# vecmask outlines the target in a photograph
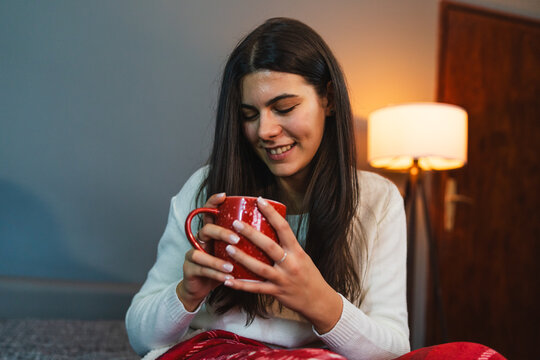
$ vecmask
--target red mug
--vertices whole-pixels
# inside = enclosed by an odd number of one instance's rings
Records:
[[[236,232],[232,224],[236,220],[243,221],[278,243],[280,242],[275,231],[265,217],[259,211],[256,197],[240,196],[228,196],[223,203],[216,208],[198,208],[190,212],[186,219],[185,226],[185,231],[189,241],[197,249],[209,253],[233,264],[234,268],[231,274],[235,279],[239,279],[257,281],[264,281],[264,279],[234,261],[229,255],[225,249],[228,243],[218,240],[213,242],[213,249],[208,252],[203,249],[193,234],[191,228],[191,223],[194,216],[203,213],[213,214],[215,219],[215,224]],[[274,261],[267,256],[263,251],[252,243],[251,243],[244,235],[238,234],[240,239],[236,247],[255,258],[267,264],[272,265]],[[272,200],[267,200],[278,212],[281,216],[285,218],[286,212],[286,205]]]

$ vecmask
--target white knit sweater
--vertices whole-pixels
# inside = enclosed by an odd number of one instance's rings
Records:
[[[346,300],[342,295],[343,311],[340,319],[333,329],[324,334],[318,334],[306,320],[291,311],[286,311],[268,319],[256,318],[252,325],[246,326],[246,315],[238,310],[232,310],[221,316],[215,314],[212,308],[203,302],[194,312],[186,311],[176,294],[176,286],[183,277],[182,268],[185,253],[192,248],[184,233],[184,222],[189,212],[196,207],[195,196],[206,173],[206,168],[202,168],[192,175],[177,195],[172,198],[167,226],[158,246],[157,259],[140,291],[136,294],[126,316],[126,326],[131,344],[137,353],[142,355],[154,349],[170,346],[202,330],[219,329],[225,330],[278,347],[290,348],[323,346],[350,359],[391,359],[409,351],[406,297],[406,238],[405,217],[402,197],[393,183],[373,173],[359,171],[360,201],[355,226],[363,233],[368,245],[368,262],[363,284],[363,299],[359,307],[354,305],[359,299]],[[299,216],[286,216],[294,231]],[[298,236],[301,246],[305,245],[305,227]]]

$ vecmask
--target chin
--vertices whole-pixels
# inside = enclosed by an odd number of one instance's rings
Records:
[[[280,178],[289,178],[293,177],[301,172],[301,169],[297,168],[298,167],[282,166],[268,166],[268,164],[267,163],[268,168],[273,175]]]
[[[294,175],[295,172],[290,170],[291,169],[286,169],[282,167],[270,166],[267,165],[268,168],[273,175],[277,177],[288,177]]]

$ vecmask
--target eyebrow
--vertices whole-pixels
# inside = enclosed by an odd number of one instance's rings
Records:
[[[298,95],[290,94],[282,94],[271,99],[265,103],[265,106],[269,106],[283,99],[290,98],[298,97]],[[255,107],[254,106],[242,103],[240,107],[249,108],[255,109]]]

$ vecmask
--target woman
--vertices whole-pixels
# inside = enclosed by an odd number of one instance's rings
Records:
[[[219,100],[213,149],[208,165],[195,173],[172,200],[168,223],[159,245],[157,259],[139,293],[135,296],[126,316],[126,324],[132,346],[140,354],[162,348],[190,339],[165,353],[164,358],[182,358],[181,351],[200,349],[199,359],[213,357],[204,351],[219,342],[218,353],[223,355],[234,341],[233,354],[248,349],[246,357],[281,356],[284,350],[269,349],[327,348],[333,352],[321,350],[299,350],[285,353],[294,357],[340,358],[336,353],[351,359],[391,359],[409,351],[405,285],[406,233],[402,198],[394,185],[377,175],[356,171],[352,116],[344,78],[337,62],[326,44],[311,28],[295,20],[277,18],[268,20],[243,39],[232,52],[224,70]],[[234,247],[238,237],[236,233],[214,225],[207,217],[197,234],[204,247],[210,240],[229,242],[228,251],[234,259],[268,280],[261,283],[238,281],[229,275],[233,265],[191,247],[183,231],[183,224],[188,213],[200,205],[217,207],[229,195],[261,196],[259,208],[277,231],[281,246],[268,246],[268,239],[242,223],[237,224],[236,230],[267,251],[276,264],[268,267]],[[262,198],[274,199],[287,204],[287,220],[280,217]]]

